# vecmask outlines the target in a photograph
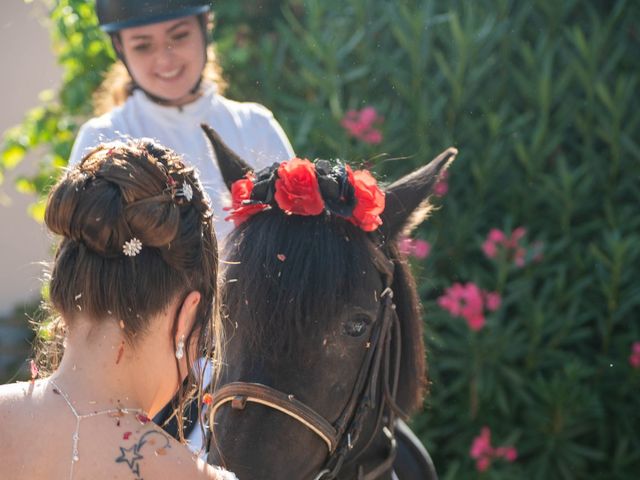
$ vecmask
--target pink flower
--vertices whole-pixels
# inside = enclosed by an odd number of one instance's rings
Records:
[[[444,171],[441,175],[434,187],[434,195],[441,197],[447,194],[449,188],[448,181],[449,171]]]
[[[372,107],[366,107],[359,111],[355,110],[348,110],[340,123],[347,131],[352,136],[366,143],[373,144],[379,144],[382,140],[382,133],[374,127],[382,124],[383,117],[378,115],[377,111]]]
[[[445,291],[444,295],[440,296],[437,301],[439,306],[450,313],[453,316],[461,316],[466,320],[468,325],[471,330],[476,331],[482,329],[485,323],[485,317],[484,313],[485,309],[493,311],[498,309],[501,302],[500,295],[496,292],[486,292],[479,288],[476,284],[470,282],[466,284],[455,283]]]
[[[489,427],[484,426],[481,430],[481,434],[474,438],[470,451],[470,455],[473,459],[477,459],[485,456],[489,456],[493,454],[493,449],[491,446],[491,433]]]
[[[503,446],[505,447],[500,447],[496,449],[495,454],[496,457],[501,457],[510,462],[516,461],[517,457],[517,450],[512,446]]]
[[[400,251],[406,255],[412,256],[418,259],[423,259],[427,258],[430,252],[431,247],[430,243],[424,240],[418,239],[413,239],[406,237],[402,237],[398,244]]]
[[[489,231],[487,240],[494,243],[500,243],[504,242],[506,238],[504,232],[498,229],[494,228]]]
[[[519,267],[523,267],[525,264],[525,257],[526,253],[525,249],[521,247],[517,247],[514,252],[513,257],[515,265]]]
[[[471,330],[476,331],[480,330],[484,327],[485,321],[485,316],[481,313],[476,313],[478,314],[473,314],[465,316],[468,325]]]
[[[476,469],[481,472],[486,471],[490,466],[493,455],[493,449],[491,445],[491,433],[489,428],[485,426],[482,429],[480,435],[474,438],[470,451],[470,457],[476,460]]]
[[[488,292],[485,297],[486,306],[489,311],[496,311],[501,305],[501,295],[497,292]]]
[[[483,458],[479,458],[476,462],[476,469],[481,472],[483,472],[487,470],[490,466],[491,462],[491,458],[489,457],[481,457]]]
[[[497,247],[496,243],[491,241],[488,239],[483,243],[482,247],[483,251],[488,258],[495,258],[497,254]]]
[[[500,230],[495,228],[491,229],[482,245],[482,249],[487,258],[494,259],[498,254],[499,248],[505,252],[507,256],[516,266],[521,267],[525,266],[527,261],[527,249],[520,243],[526,234],[526,229],[523,227],[518,227],[508,236]],[[531,248],[531,253],[530,258],[537,262],[542,261],[542,252],[543,244],[540,242],[535,242]]]
[[[502,446],[495,449],[491,446],[491,433],[489,428],[485,426],[481,429],[481,433],[473,440],[470,450],[470,455],[472,459],[476,460],[476,469],[481,472],[486,471],[490,466],[493,459],[502,458],[509,462],[514,462],[517,458],[517,450],[512,446]]]
[[[489,232],[485,241],[482,246],[483,251],[488,258],[494,258],[497,256],[498,248],[499,243],[501,245],[506,241],[505,234],[501,230],[494,228],[489,231]]]
[[[461,313],[462,316],[467,319],[467,322],[470,328],[475,331],[479,330],[484,326],[485,320],[483,312],[483,293],[477,285],[473,283],[468,283],[463,298],[464,302]]]
[[[382,139],[382,134],[379,130],[375,130],[373,129],[364,133],[360,140],[362,140],[366,143],[373,144],[377,144],[381,143]]]
[[[634,368],[640,368],[640,342],[634,342],[632,346],[632,352],[630,356],[629,357],[629,361],[630,365]]]
[[[414,243],[414,256],[419,259],[425,259],[429,255],[431,246],[426,240],[416,239]]]
[[[515,229],[512,233],[510,240],[512,242],[512,246],[515,246],[526,234],[526,230],[524,227],[520,226]]]
[[[446,290],[444,295],[440,296],[437,301],[440,307],[448,311],[453,316],[460,316],[462,308],[462,301],[464,294],[464,288],[460,283],[455,283]]]

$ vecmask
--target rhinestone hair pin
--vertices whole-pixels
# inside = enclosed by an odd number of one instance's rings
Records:
[[[192,201],[193,195],[193,190],[190,184],[185,181],[186,182],[183,182],[182,186],[176,190],[176,196],[180,196],[184,198],[188,202]]]
[[[133,238],[123,244],[123,252],[126,256],[133,257],[137,256],[140,252],[142,248],[142,242],[134,236]]]

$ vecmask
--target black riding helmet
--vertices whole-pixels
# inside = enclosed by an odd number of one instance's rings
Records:
[[[127,62],[122,53],[117,47],[115,40],[122,29],[152,24],[189,16],[198,16],[205,44],[204,63],[207,63],[207,47],[208,42],[207,27],[207,14],[211,9],[211,0],[96,0],[96,11],[101,29],[110,35],[115,52],[124,64],[132,78]],[[156,96],[136,85],[136,88],[140,88],[145,94],[158,103],[164,103],[165,99]],[[201,76],[195,86],[191,89],[191,93],[196,92],[200,87],[203,78]]]
[[[206,0],[96,0],[96,7],[97,14],[101,28],[108,33],[114,33],[127,28],[152,24],[187,16],[204,14],[210,10],[210,1]]]

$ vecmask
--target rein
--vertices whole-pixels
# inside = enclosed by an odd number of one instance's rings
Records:
[[[210,413],[211,424],[213,428],[216,413],[223,404],[230,403],[233,410],[244,410],[248,402],[260,404],[281,412],[295,419],[318,436],[327,445],[328,457],[320,471],[312,480],[328,480],[335,479],[346,461],[353,462],[370,446],[378,432],[382,430],[389,441],[388,456],[371,471],[365,472],[362,464],[357,467],[357,480],[374,480],[392,467],[396,451],[394,428],[396,415],[404,415],[396,403],[401,353],[401,332],[399,320],[395,311],[391,286],[393,278],[393,262],[380,254],[374,257],[374,262],[382,277],[384,287],[379,296],[381,306],[378,317],[367,344],[367,349],[350,396],[338,419],[332,423],[306,404],[297,400],[294,395],[286,394],[266,385],[239,381],[224,385],[213,395]],[[376,412],[376,423],[367,442],[360,442],[364,419],[370,410]],[[348,458],[357,444],[363,444],[352,458]]]

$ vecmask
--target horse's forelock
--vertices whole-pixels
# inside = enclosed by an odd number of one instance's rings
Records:
[[[295,354],[297,348],[305,348],[305,343],[315,338],[328,318],[338,313],[361,283],[362,275],[375,274],[368,250],[370,243],[365,233],[344,221],[325,216],[313,217],[288,216],[279,211],[268,211],[253,217],[231,234],[227,241],[227,265],[222,299],[228,312],[244,312],[240,318],[232,318],[232,323],[243,322],[243,340],[251,354],[266,357],[287,353]]]

